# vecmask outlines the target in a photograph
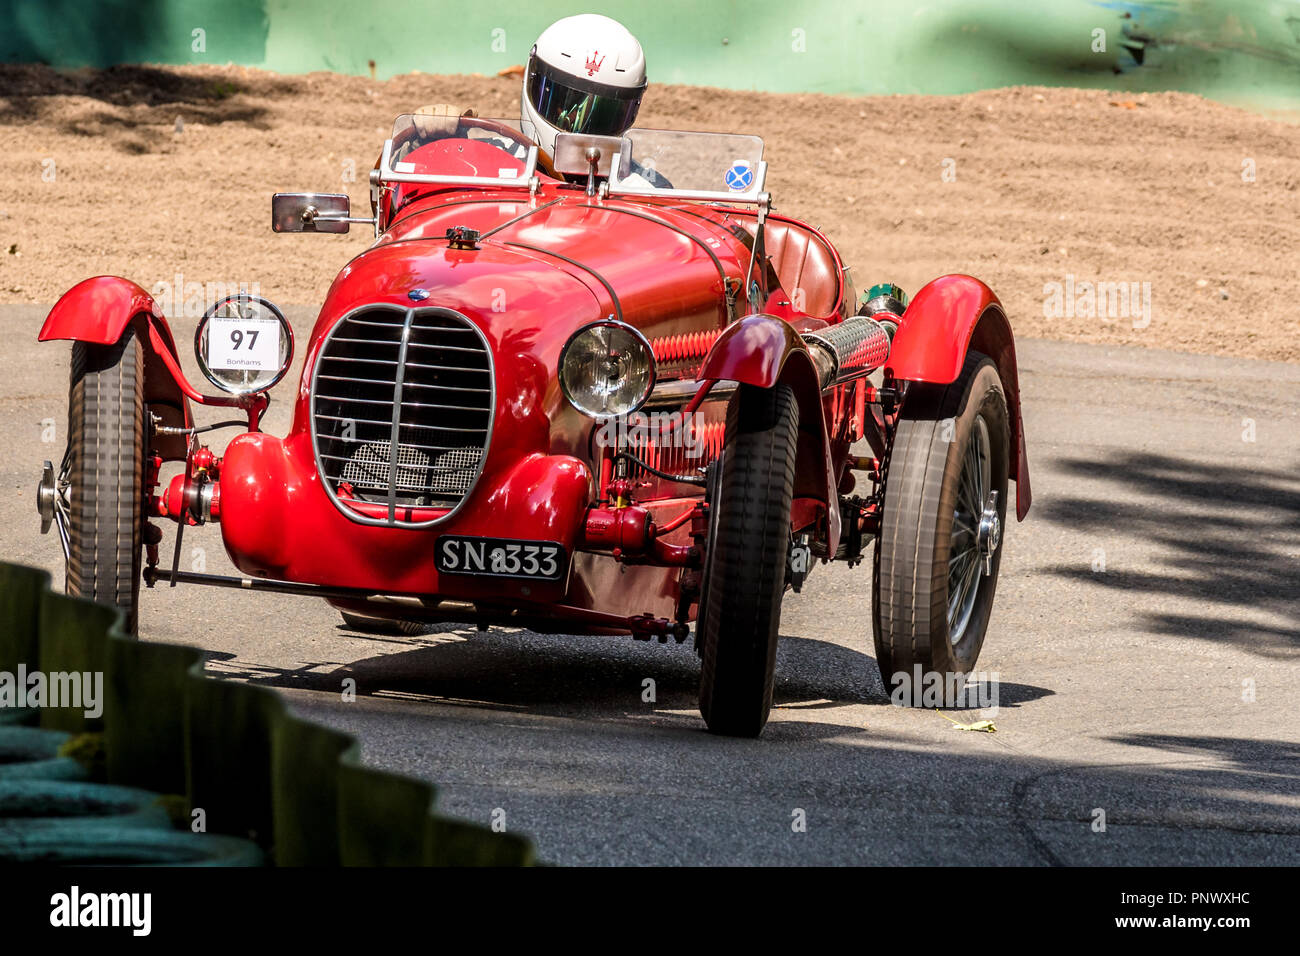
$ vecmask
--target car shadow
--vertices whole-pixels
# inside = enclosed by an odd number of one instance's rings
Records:
[[[337,694],[350,687],[358,696],[385,696],[441,702],[469,703],[489,709],[614,720],[673,711],[697,711],[700,664],[691,642],[662,644],[615,637],[572,637],[501,628],[480,632],[471,624],[439,624],[416,636],[372,635],[338,625],[352,639],[373,643],[383,651],[349,662],[318,661],[287,669],[257,665],[225,655],[211,655],[217,675],[274,687]],[[780,638],[774,699],[775,709],[832,711],[847,705],[892,706],[872,657],[828,641],[787,635]],[[991,700],[1000,707],[1016,707],[1054,692],[1026,685],[999,683]],[[796,732],[827,734],[861,731],[862,727],[812,723]],[[989,699],[987,687],[982,698],[973,692],[969,706],[950,708],[953,713],[978,710]]]

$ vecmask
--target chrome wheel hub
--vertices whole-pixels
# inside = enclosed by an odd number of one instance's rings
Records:
[[[41,520],[41,534],[48,533],[55,517],[56,501],[57,494],[52,461],[46,460],[43,465],[42,477],[38,485],[37,496],[37,505]]]
[[[983,575],[991,575],[993,559],[1000,542],[1001,524],[997,508],[998,492],[992,491],[981,515],[976,535],[977,547],[983,568]]]
[[[69,481],[71,448],[66,451],[57,476],[52,462],[45,460],[37,491],[37,507],[41,522],[41,534],[48,533],[52,525],[57,527],[66,560],[70,555],[69,527],[70,523]]]
[[[948,593],[947,616],[950,641],[955,646],[963,639],[973,614],[982,578],[991,573],[992,556],[996,553],[1000,532],[996,492],[989,491],[992,483],[990,441],[988,427],[981,415],[974,420],[968,445],[963,457],[952,521],[948,569]]]

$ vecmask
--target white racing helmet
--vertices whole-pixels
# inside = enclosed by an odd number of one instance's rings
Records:
[[[634,122],[647,83],[644,52],[638,40],[619,22],[598,14],[583,14],[561,19],[543,31],[532,48],[522,81],[521,128],[548,158],[553,156],[557,133],[570,132],[621,136]]]

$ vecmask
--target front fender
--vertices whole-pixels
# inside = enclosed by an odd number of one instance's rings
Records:
[[[728,326],[714,342],[697,375],[699,381],[733,381],[762,388],[785,384],[790,386],[800,406],[800,431],[797,461],[819,463],[815,468],[798,468],[793,495],[815,499],[825,506],[827,518],[828,548],[832,553],[837,546],[841,527],[836,480],[818,377],[802,337],[788,322],[770,315],[751,314]]]
[[[145,315],[149,321],[159,323],[165,332],[165,339],[175,354],[175,346],[163,313],[151,295],[138,284],[118,276],[99,276],[81,281],[63,294],[51,310],[38,336],[39,341],[72,340],[104,345],[116,344],[136,316]]]
[[[1012,433],[1010,473],[1016,476],[1017,519],[1024,520],[1032,501],[1026,453],[1017,364],[1011,327],[998,298],[986,284],[967,275],[948,275],[937,278],[922,288],[908,305],[892,344],[887,370],[895,379],[948,385],[957,379],[970,349],[988,355],[996,365],[1007,400]]]
[[[134,326],[145,352],[144,400],[167,424],[193,426],[191,410],[185,393],[160,354],[165,349],[175,366],[179,367],[178,354],[173,336],[163,313],[151,295],[138,284],[117,276],[97,276],[78,283],[60,297],[45,320],[38,337],[38,341],[69,340],[108,346],[117,343],[129,328]],[[167,459],[184,459],[185,442],[167,441],[164,448],[155,448]]]

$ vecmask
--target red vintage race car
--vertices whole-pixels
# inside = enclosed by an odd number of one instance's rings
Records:
[[[373,222],[375,243],[343,267],[327,293],[309,341],[290,432],[283,438],[261,432],[258,421],[292,357],[293,332],[275,305],[255,296],[222,299],[199,322],[195,354],[217,394],[202,394],[183,376],[165,316],[145,289],[121,277],[89,278],[65,293],[46,320],[40,339],[73,340],[68,450],[59,469],[47,461],[38,492],[44,531],[57,524],[66,553],[68,591],[120,605],[134,626],[140,583],[192,583],[320,596],[360,628],[446,620],[683,642],[692,635],[701,660],[700,710],[710,731],[757,736],[770,714],[781,603],[819,561],[861,562],[871,548],[874,645],[884,681],[969,673],[984,642],[996,585],[1010,478],[1016,481],[1016,516],[1031,504],[1012,330],[997,297],[972,276],[942,275],[908,298],[888,283],[859,298],[835,248],[815,228],[772,212],[758,137],[635,129],[621,138],[562,134],[552,159],[540,155],[512,121],[466,117],[433,131],[402,115],[371,177],[372,217],[354,217],[342,194],[276,194],[271,212],[275,231],[332,233]],[[240,578],[182,571],[177,562],[184,528],[216,522]],[[202,441],[192,414],[193,404],[240,409],[248,424],[218,458]],[[160,519],[178,522],[175,556],[159,566]],[[159,476],[166,461],[184,465],[164,488]]]

